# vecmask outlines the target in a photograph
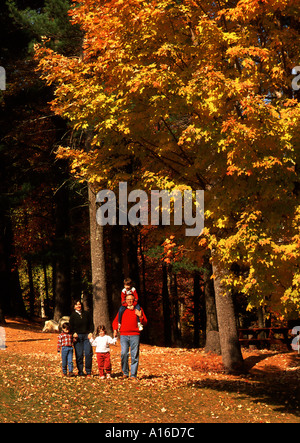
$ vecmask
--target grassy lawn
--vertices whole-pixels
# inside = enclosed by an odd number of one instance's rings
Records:
[[[243,355],[250,373],[243,376],[229,376],[223,372],[221,357],[206,354],[202,349],[167,348],[141,344],[140,363],[137,381],[125,380],[121,378],[120,365],[120,343],[110,349],[114,377],[110,380],[99,380],[95,355],[93,365],[93,376],[89,378],[82,377],[66,378],[61,375],[61,356],[56,352],[57,334],[42,334],[40,325],[13,320],[6,325],[6,349],[0,351],[0,422],[32,423],[85,423],[172,423],[176,424],[224,422],[229,423],[272,423],[287,422],[300,423],[300,357],[296,352],[243,350]]]
[[[213,422],[295,422],[300,423],[299,405],[296,398],[292,399],[285,392],[283,384],[273,386],[270,382],[262,383],[253,379],[227,377],[215,378],[212,374],[193,380],[182,377],[182,382],[171,374],[162,373],[153,377],[145,372],[138,381],[123,380],[119,376],[103,381],[97,376],[90,378],[77,377],[73,378],[61,377],[58,356],[37,356],[14,354],[7,355],[3,350],[0,354],[0,381],[1,385],[0,402],[0,422],[54,422],[149,423],[190,423]]]

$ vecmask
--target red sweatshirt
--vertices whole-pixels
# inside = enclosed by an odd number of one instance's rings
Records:
[[[132,310],[126,309],[123,314],[122,319],[120,331],[120,335],[140,335],[140,332],[138,328],[137,316],[135,312],[135,310]],[[142,317],[140,317],[140,322],[144,327],[147,323],[147,319],[143,310],[144,309],[141,309],[142,313]],[[118,329],[118,313],[113,322],[112,326],[114,331]]]

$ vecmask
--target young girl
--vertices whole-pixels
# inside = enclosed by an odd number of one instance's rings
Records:
[[[100,379],[105,379],[104,372],[104,368],[106,372],[107,378],[111,378],[111,366],[110,353],[110,349],[109,344],[116,344],[117,338],[112,339],[110,336],[106,335],[106,329],[104,325],[97,326],[96,336],[97,335],[95,339],[89,336],[91,345],[96,348],[96,352],[97,360],[99,371]]]

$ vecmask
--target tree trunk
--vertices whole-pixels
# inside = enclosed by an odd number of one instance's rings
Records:
[[[124,276],[132,279],[140,297],[140,278],[138,260],[138,243],[137,228],[130,226],[123,232],[122,241],[122,245],[124,253],[123,254],[123,268]]]
[[[22,296],[22,291],[20,285],[18,268],[14,256],[14,242],[11,221],[9,215],[9,211],[7,205],[0,206],[0,283],[1,287],[0,292],[0,312],[1,322],[5,324],[5,315],[20,316],[26,318],[27,314]]]
[[[120,250],[123,240],[123,226],[117,225],[113,226],[107,226],[106,228],[108,233],[107,244],[106,255],[107,259],[106,264],[107,264],[106,273],[107,287],[108,295],[110,302],[109,306],[111,317],[114,318],[119,309],[121,305],[121,293],[123,286],[124,277],[123,268],[123,254]]]
[[[168,290],[170,305],[170,312],[171,332],[171,336],[172,344],[180,344],[181,338],[179,327],[179,317],[178,302],[177,285],[176,276],[172,269],[172,265],[168,264],[166,267],[167,273],[167,280]]]
[[[143,243],[143,238],[141,233],[139,233],[139,247],[141,263],[141,271],[142,279],[141,284],[142,304],[145,311],[147,311],[147,305],[146,286],[146,265],[144,252]]]
[[[106,327],[108,335],[112,333],[112,328],[109,313],[109,309],[106,285],[105,257],[104,250],[104,228],[97,223],[96,218],[96,213],[97,209],[96,202],[96,194],[93,190],[91,184],[88,184],[89,211],[90,217],[90,234],[91,256],[92,277],[93,293],[93,317],[95,329],[99,324],[104,324]]]
[[[179,299],[178,292],[177,277],[175,273],[171,271],[171,294],[172,300],[174,307],[174,317],[175,337],[175,341],[176,345],[182,346],[182,336],[181,317],[182,311],[181,307],[182,307]]]
[[[212,277],[212,267],[210,261],[210,255],[206,255],[204,259],[204,271],[203,275],[204,285],[205,305],[206,321],[206,336],[205,351],[213,353],[221,356],[221,349],[219,332],[217,314],[215,296],[215,292],[214,285]]]
[[[162,294],[163,308],[164,330],[164,338],[165,346],[170,346],[172,342],[172,335],[171,316],[170,303],[168,287],[167,266],[164,262],[163,265],[163,283]]]
[[[35,311],[34,312],[35,304],[35,293],[33,279],[33,275],[31,258],[28,258],[27,261],[28,270],[29,288],[29,304],[30,310],[29,308],[30,313],[30,317],[34,317]]]
[[[44,305],[45,311],[45,316],[48,317],[49,317],[49,291],[48,282],[47,271],[47,267],[45,261],[43,261],[43,273],[44,277],[45,295]]]
[[[6,325],[6,322],[3,310],[0,305],[0,325]]]
[[[200,279],[200,274],[199,270],[194,272],[193,281],[194,282],[193,289],[193,295],[194,313],[193,311],[194,317],[194,337],[193,339],[194,343],[194,347],[197,348],[200,346],[200,300],[201,296]]]
[[[69,191],[66,185],[62,185],[57,191],[55,195],[56,210],[55,217],[56,229],[54,246],[56,259],[55,267],[55,299],[54,320],[58,321],[62,316],[69,315],[71,310],[71,247],[69,237],[70,220],[69,219]]]
[[[214,286],[218,321],[222,358],[226,372],[231,373],[240,373],[245,372],[244,363],[238,338],[237,324],[231,292],[225,289],[221,281],[223,277],[222,267],[217,260],[213,256]]]
[[[9,288],[9,280],[6,263],[4,242],[2,238],[2,227],[0,227],[0,283],[1,287],[0,296],[0,325],[5,323],[5,315],[8,310]]]
[[[264,308],[261,306],[260,305],[257,309],[257,313],[258,327],[260,328],[264,328],[266,327],[265,322]],[[267,338],[267,335],[265,331],[262,331],[259,335],[258,333],[258,338],[263,339]]]

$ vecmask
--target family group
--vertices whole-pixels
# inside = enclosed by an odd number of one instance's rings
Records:
[[[85,357],[85,366],[86,376],[91,376],[92,370],[93,351],[92,347],[95,347],[100,379],[111,378],[111,372],[110,345],[116,344],[118,333],[120,334],[121,354],[121,364],[123,377],[129,377],[129,349],[131,357],[130,377],[136,379],[138,370],[139,356],[140,332],[147,323],[147,319],[143,310],[139,304],[137,291],[133,286],[132,280],[128,278],[124,280],[124,287],[121,293],[121,306],[112,324],[114,338],[107,335],[105,325],[99,325],[96,330],[96,336],[93,335],[94,327],[93,321],[89,313],[83,310],[82,301],[76,301],[73,312],[70,317],[69,323],[63,323],[62,330],[58,338],[58,352],[61,352],[63,375],[73,377],[73,347],[75,351],[76,363],[79,377],[85,375],[83,369]]]

